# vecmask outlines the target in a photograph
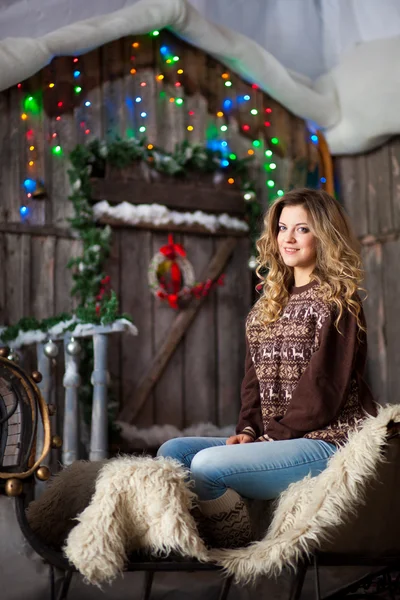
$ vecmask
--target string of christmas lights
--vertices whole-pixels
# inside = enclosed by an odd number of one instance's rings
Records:
[[[258,128],[260,121],[260,110],[256,104],[257,84],[253,84],[246,94],[235,95],[231,74],[226,70],[220,75],[224,93],[220,109],[216,113],[216,126],[211,129],[207,144],[213,149],[218,149],[221,155],[220,164],[222,169],[227,168],[237,157],[230,147],[229,140],[229,128],[232,111],[242,104],[248,107],[248,117],[242,122],[241,129],[249,137],[255,128],[257,133],[247,151],[249,156],[258,156],[266,174],[265,184],[268,190],[269,201],[283,195],[284,191],[278,188],[276,173],[278,162],[273,148],[279,146],[279,138],[268,136],[273,118],[273,111],[271,107],[264,108],[263,122],[264,130],[259,135]],[[31,117],[39,108],[35,95],[25,95],[21,101],[22,107],[21,118],[24,122],[24,131],[28,146],[27,172],[23,184],[27,202],[21,208],[21,217],[24,218],[29,210],[27,205],[37,185],[35,130]],[[155,76],[160,95],[166,97],[166,90],[173,71],[173,84],[176,92],[168,98],[177,107],[185,107],[183,80],[184,71],[180,66],[180,56],[172,50],[169,42],[160,45],[161,67]],[[147,82],[140,80],[140,73],[135,65],[136,55],[140,50],[140,41],[134,40],[132,44],[131,60],[129,66],[130,74],[138,80],[135,86],[136,95],[129,99],[132,105],[134,129],[126,129],[127,137],[134,137],[138,133],[146,138],[148,114],[145,99]],[[73,57],[72,62],[73,94],[83,99],[78,103],[79,127],[85,136],[91,133],[89,110],[92,102],[84,97],[84,75],[79,57]],[[55,104],[59,110],[55,117],[50,135],[50,151],[55,156],[63,156],[63,149],[58,126],[65,108],[61,99]],[[194,130],[195,122],[195,112],[188,109],[185,113],[185,127],[189,135]],[[55,74],[47,86],[57,94],[57,84]],[[249,202],[256,198],[253,192],[244,193],[244,199]],[[318,136],[313,132],[310,137],[312,143],[318,144]],[[155,39],[160,35],[160,31],[154,30],[149,35]],[[233,177],[227,176],[227,182],[232,185],[236,182]],[[149,149],[154,148],[153,143],[148,144]],[[257,122],[257,128],[252,121],[253,117]],[[321,177],[319,182],[324,183],[325,179]],[[18,84],[18,88],[22,91],[22,84]]]

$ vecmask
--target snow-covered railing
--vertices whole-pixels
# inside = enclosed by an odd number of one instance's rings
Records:
[[[11,349],[11,353],[35,343],[37,356],[38,369],[42,375],[42,379],[38,386],[46,403],[51,404],[52,383],[51,362],[58,354],[59,349],[55,341],[63,344],[65,359],[65,370],[63,380],[65,391],[62,461],[64,465],[68,465],[80,458],[79,453],[79,414],[78,397],[81,380],[79,373],[80,351],[79,339],[93,337],[94,365],[91,380],[93,387],[93,395],[89,459],[96,460],[107,458],[108,450],[107,390],[109,378],[107,367],[108,335],[116,333],[127,332],[134,335],[138,333],[136,327],[129,321],[125,319],[119,319],[106,326],[81,323],[77,321],[75,327],[66,332],[67,328],[75,322],[57,324],[47,332],[37,331],[29,331],[21,333],[13,341],[8,344]],[[43,427],[39,424],[37,436],[36,453],[40,454],[43,443]]]

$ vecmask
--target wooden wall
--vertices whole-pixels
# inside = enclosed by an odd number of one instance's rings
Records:
[[[10,324],[25,316],[46,317],[73,307],[75,301],[70,297],[71,273],[65,268],[69,258],[79,254],[80,244],[68,231],[68,219],[73,213],[69,200],[68,154],[76,145],[96,137],[110,139],[142,135],[138,129],[145,124],[147,141],[171,151],[183,139],[202,144],[211,139],[226,139],[232,151],[241,157],[251,154],[255,157],[255,175],[259,183],[261,196],[266,202],[266,180],[273,176],[277,190],[304,186],[319,164],[318,148],[311,142],[305,123],[250,84],[229,73],[232,86],[228,89],[222,76],[227,68],[164,31],[157,38],[148,36],[128,37],[108,44],[78,58],[60,57],[27,81],[0,94],[0,282],[0,323]],[[179,427],[207,420],[223,425],[236,421],[244,350],[244,319],[251,302],[250,272],[247,266],[250,251],[248,241],[242,238],[226,271],[226,285],[211,294],[177,351],[153,394],[135,421],[137,425],[172,423]],[[110,357],[110,370],[116,398],[123,404],[131,401],[138,381],[174,318],[172,309],[155,302],[147,287],[147,268],[151,257],[166,240],[166,235],[127,228],[114,231],[112,253],[108,267],[113,285],[120,297],[122,310],[131,314],[140,331],[138,338],[123,337],[113,341]],[[192,235],[181,236],[198,277],[217,246],[220,238]],[[47,192],[45,200],[28,200],[21,184],[26,177],[42,179]],[[22,120],[24,98],[31,93],[42,109]],[[246,95],[251,99],[218,116],[226,97],[235,99]],[[167,45],[180,60],[175,65],[167,66],[160,52],[161,45]],[[276,170],[268,173],[265,169],[267,149],[272,149]],[[30,218],[21,223],[19,209],[24,203],[32,210]],[[53,155],[52,149],[56,144],[62,147],[62,156]],[[185,99],[181,106],[170,100],[177,97]],[[79,84],[83,91],[77,95],[73,87]],[[228,132],[220,132],[223,124],[228,125]],[[73,70],[79,70],[81,75],[74,79]],[[279,144],[271,143],[273,137],[279,138]],[[260,139],[259,147],[252,143]]]
[[[371,386],[379,402],[396,403],[400,401],[398,390],[400,386],[400,320],[398,315],[400,292],[400,140],[398,136],[378,149],[363,155],[353,156],[337,157],[335,163],[340,190],[340,196],[343,201],[362,244],[362,251],[366,276],[365,284],[368,294],[365,306],[368,327],[369,351],[368,369]]]

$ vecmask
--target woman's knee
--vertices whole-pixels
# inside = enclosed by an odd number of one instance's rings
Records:
[[[218,449],[214,448],[207,448],[198,452],[193,458],[191,466],[191,472],[194,479],[206,479],[213,480],[221,470],[220,461],[218,458]]]
[[[181,462],[186,453],[185,450],[185,438],[174,438],[169,440],[162,444],[157,453],[157,456],[167,457],[176,459]]]

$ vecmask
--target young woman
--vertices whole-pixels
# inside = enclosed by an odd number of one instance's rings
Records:
[[[247,509],[243,499],[271,499],[277,497],[290,483],[321,472],[339,445],[345,442],[350,431],[360,426],[367,414],[376,414],[375,404],[363,377],[367,350],[365,322],[361,302],[357,292],[362,278],[361,263],[356,241],[343,210],[336,200],[323,191],[304,189],[289,192],[272,205],[265,218],[265,227],[257,245],[259,253],[257,272],[263,281],[262,295],[249,313],[246,324],[247,352],[241,394],[241,409],[236,434],[228,438],[179,438],[168,441],[159,450],[160,455],[176,458],[190,469],[202,514],[212,523],[213,543],[223,546],[240,545],[250,540],[250,530]]]

